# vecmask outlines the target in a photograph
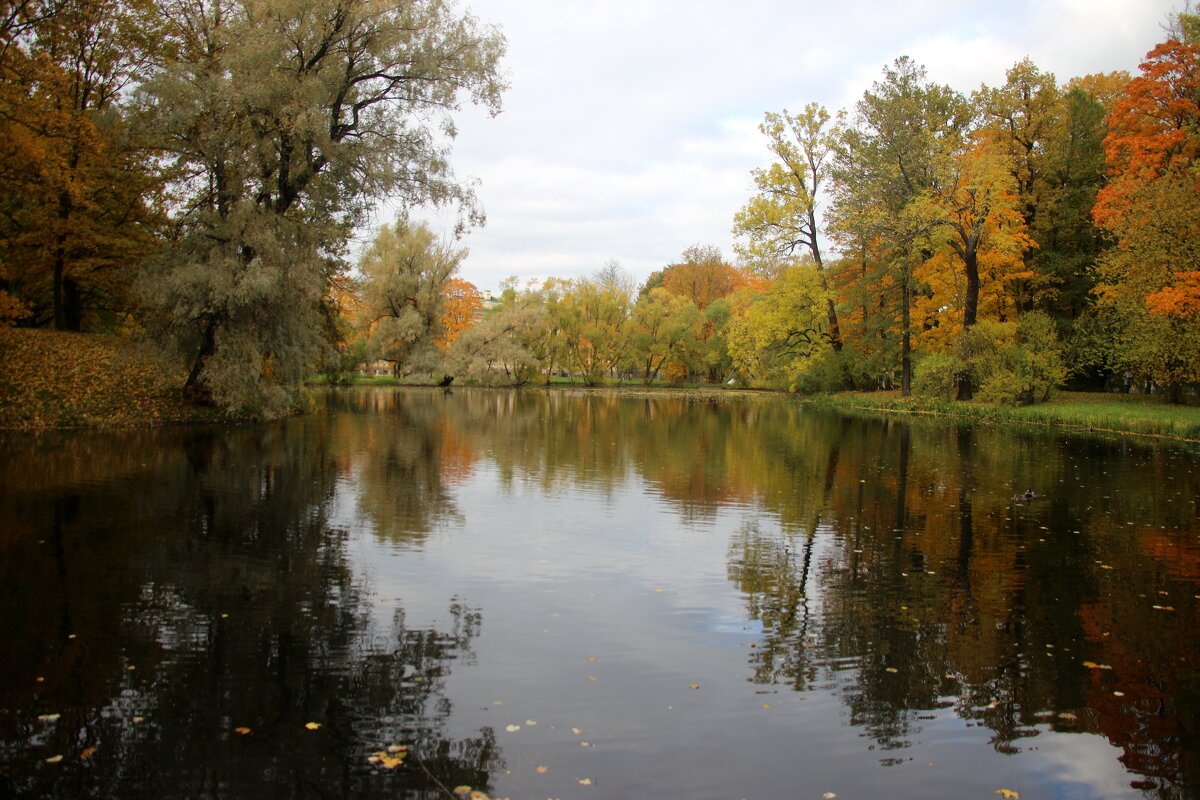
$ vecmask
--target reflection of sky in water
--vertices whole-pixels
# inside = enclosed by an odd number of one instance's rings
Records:
[[[496,732],[507,767],[493,788],[501,796],[557,796],[579,790],[577,779],[592,778],[595,797],[816,797],[829,790],[844,797],[937,796],[951,786],[961,796],[990,796],[1000,787],[1024,790],[1053,787],[1057,797],[1138,797],[1118,759],[1119,752],[1099,736],[1057,733],[1042,725],[1038,736],[1019,741],[1021,756],[1001,755],[990,745],[994,732],[945,708],[913,715],[901,747],[885,750],[849,720],[843,694],[856,684],[858,656],[818,663],[818,681],[806,692],[750,682],[752,646],[762,635],[761,623],[748,617],[745,598],[729,580],[730,537],[748,525],[761,537],[783,541],[778,521],[762,508],[728,505],[702,521],[684,521],[680,511],[635,475],[608,487],[541,488],[534,479],[502,482],[497,468],[485,459],[449,490],[460,517],[439,526],[420,548],[395,546],[354,524],[354,485],[340,484],[333,517],[353,527],[348,554],[375,594],[374,623],[384,631],[399,604],[409,628],[448,628],[450,600],[482,612],[482,632],[448,677],[445,693],[452,707],[447,734],[465,738],[488,726]],[[814,540],[814,565],[835,551],[832,534],[824,528]],[[812,596],[808,610],[820,613],[820,597]]]

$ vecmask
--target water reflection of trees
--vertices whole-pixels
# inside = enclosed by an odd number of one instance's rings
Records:
[[[755,680],[800,685],[795,676],[832,678],[848,663],[855,677],[842,689],[853,719],[886,747],[903,746],[920,724],[921,713],[953,703],[956,713],[993,729],[996,749],[1015,752],[1042,727],[1099,732],[1123,750],[1123,763],[1166,797],[1191,796],[1200,773],[1188,731],[1197,730],[1196,658],[1197,587],[1200,582],[1195,504],[1181,499],[1200,495],[1193,458],[1171,449],[946,426],[879,422],[844,428],[807,456],[790,511],[778,509],[781,519],[821,521],[792,528],[787,536],[747,529],[735,536],[730,553],[730,578],[746,595],[749,613],[763,623],[763,639],[751,656]],[[810,552],[815,532],[824,544],[816,568],[797,569],[797,555]],[[1011,503],[1012,489],[1029,485],[1046,496],[1027,506]],[[819,436],[797,437],[812,449]],[[839,426],[814,416],[811,425]]]
[[[308,797],[441,796],[436,782],[486,787],[501,758],[489,730],[469,739],[451,739],[441,732],[450,707],[443,685],[454,661],[467,653],[482,621],[479,612],[450,599],[451,624],[443,628],[411,626],[400,609],[391,620],[374,615],[375,604],[346,560],[346,537],[328,516],[338,480],[355,454],[333,448],[322,426],[295,420],[285,425],[240,430],[128,436],[107,449],[88,442],[89,465],[75,464],[66,483],[53,474],[72,444],[13,453],[3,465],[5,517],[22,520],[20,529],[6,533],[0,571],[0,639],[11,644],[0,664],[0,796],[200,797],[219,796]],[[392,744],[409,744],[414,754],[406,768],[387,773],[368,764],[367,756]],[[67,757],[53,767],[42,760],[56,753]],[[36,721],[39,715],[56,713],[57,721]],[[246,737],[233,732],[240,725],[254,730]]]

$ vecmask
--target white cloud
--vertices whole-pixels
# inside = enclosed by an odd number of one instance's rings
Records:
[[[768,155],[756,127],[763,113],[820,101],[832,110],[852,107],[888,63],[905,53],[927,67],[930,79],[966,91],[1003,81],[1005,70],[1025,55],[1061,80],[1091,72],[1135,68],[1144,53],[1163,37],[1161,27],[1176,0],[1045,0],[998,4],[981,0],[914,0],[901,4],[848,0],[836,4],[800,5],[782,0],[748,0],[736,6],[714,0],[623,0],[601,4],[576,0],[471,0],[469,10],[483,21],[499,25],[510,43],[506,67],[512,84],[501,115],[493,120],[475,109],[462,112],[452,160],[459,175],[476,178],[489,223],[469,236],[464,278],[491,289],[508,274],[569,277],[591,273],[614,256],[640,279],[674,259],[691,243],[714,244],[729,254],[731,217],[751,194],[750,169],[766,164]]]

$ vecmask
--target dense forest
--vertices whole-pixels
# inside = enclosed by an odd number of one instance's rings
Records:
[[[194,399],[266,415],[288,408],[306,376],[349,374],[370,364],[422,379],[518,385],[569,375],[592,385],[617,375],[646,381],[730,383],[801,391],[881,388],[995,402],[1037,402],[1058,386],[1162,392],[1176,402],[1195,395],[1200,367],[1200,16],[1180,13],[1134,75],[1118,73],[1059,79],[1026,59],[968,96],[935,82],[909,57],[895,59],[853,108],[833,113],[817,104],[764,115],[764,164],[752,174],[755,191],[732,215],[736,254],[698,243],[639,285],[614,261],[587,278],[506,283],[493,299],[456,275],[467,250],[405,217],[381,229],[354,264],[348,243],[381,198],[410,210],[428,204],[458,208],[462,231],[483,219],[473,192],[450,169],[451,114],[466,102],[499,111],[504,40],[500,33],[438,0],[387,8],[364,0],[299,0],[261,4],[245,0],[2,0],[0,26],[0,321],[21,326],[105,332],[169,343],[187,363],[187,390]]]

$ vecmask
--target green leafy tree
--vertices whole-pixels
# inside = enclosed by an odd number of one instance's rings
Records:
[[[675,294],[664,288],[659,288],[640,298],[633,308],[629,328],[633,358],[643,376],[644,381],[648,386],[663,372],[673,377],[680,377],[694,371],[700,344],[699,329],[703,322],[702,313],[690,299]]]
[[[911,393],[913,320],[912,311],[914,294],[920,287],[914,275],[916,269],[933,255],[938,244],[933,233],[941,221],[939,212],[926,200],[933,186],[946,185],[954,154],[959,151],[972,112],[962,97],[948,87],[929,83],[924,69],[905,56],[884,69],[884,80],[876,82],[857,104],[854,124],[841,133],[833,176],[834,205],[830,215],[836,237],[849,248],[866,247],[871,253],[861,261],[873,267],[862,274],[872,285],[873,293],[899,312],[885,311],[882,318],[897,317],[903,394]]]
[[[826,314],[828,295],[819,272],[813,264],[803,264],[785,270],[766,291],[752,301],[745,313],[731,321],[728,337],[729,352],[735,367],[751,384],[767,386],[786,386],[794,391],[800,379],[828,348],[830,336]]]
[[[443,332],[443,319],[446,300],[445,288],[467,254],[465,249],[439,242],[428,226],[422,223],[411,224],[399,219],[394,225],[382,228],[359,262],[359,269],[362,275],[362,323],[368,332],[373,351],[378,358],[391,362],[396,375],[403,370],[432,372],[439,367],[440,352],[436,345]]]
[[[471,189],[453,178],[444,134],[454,135],[450,115],[465,99],[497,112],[503,84],[496,71],[504,48],[502,36],[439,0],[390,5],[361,0],[289,0],[268,4],[239,0],[162,0],[171,58],[142,88],[149,119],[174,177],[174,237],[147,275],[146,291],[190,353],[189,389],[196,398],[265,413],[286,407],[323,344],[326,288],[345,267],[343,255],[348,237],[375,200],[385,196],[404,206],[421,203],[458,205],[464,225],[482,220]]]

